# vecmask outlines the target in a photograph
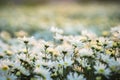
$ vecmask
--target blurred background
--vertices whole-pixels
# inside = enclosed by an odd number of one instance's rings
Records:
[[[116,2],[118,2],[116,3],[120,2],[120,0],[8,0],[10,1],[6,0],[0,0],[0,3],[3,4],[18,4],[16,5],[21,4],[19,5],[23,4],[27,5],[25,4],[30,4],[34,5],[32,4],[36,5],[37,4],[49,3],[53,2],[51,3],[58,2],[69,2],[67,3],[72,2],[86,2],[84,3],[91,2],[113,2],[111,3]]]
[[[51,35],[49,29],[53,26],[61,28],[65,31],[65,34],[69,34],[76,35],[80,34],[80,31],[85,29],[85,28],[95,32],[96,34],[101,35],[102,35],[102,32],[109,31],[111,27],[119,26],[120,24],[120,0],[0,0],[0,38],[5,40],[8,39],[25,36],[33,36],[39,39],[40,38],[44,38],[45,40],[49,40],[51,39]]]

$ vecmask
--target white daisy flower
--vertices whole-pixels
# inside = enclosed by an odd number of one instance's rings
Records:
[[[96,62],[96,63],[94,67],[95,69],[95,73],[98,74],[102,74],[106,76],[106,77],[110,75],[111,70],[108,68],[107,67],[107,66],[97,61]]]
[[[80,37],[78,36],[73,37],[73,35],[69,40],[70,44],[71,44],[77,47],[83,47],[84,45],[80,39]]]
[[[91,56],[92,57],[93,56],[93,52],[92,49],[84,48],[83,48],[79,50],[79,54],[81,57],[86,56]]]
[[[63,40],[64,37],[60,34],[56,33],[54,36],[55,39],[58,40]]]
[[[10,64],[7,62],[3,60],[4,61],[0,60],[0,73],[3,72],[8,72],[10,70],[9,65]],[[5,64],[7,63],[8,63],[9,64]]]
[[[65,57],[63,61],[63,59],[59,60],[58,64],[57,62],[58,66],[60,65],[61,66],[68,67],[66,66],[71,66],[72,65],[74,61],[69,57]]]
[[[68,77],[67,75],[67,80],[86,80],[82,74],[78,75],[75,71],[75,73],[69,73]]]
[[[111,58],[110,59],[110,55],[104,54],[97,53],[100,54],[101,59],[105,62],[108,63]]]
[[[81,33],[82,35],[87,37],[92,40],[96,38],[96,34],[92,32],[87,30],[83,30]]]
[[[0,75],[0,80],[16,80],[18,78],[16,76],[12,74],[10,75],[11,74],[7,75],[9,74],[3,74],[5,75]]]
[[[70,44],[66,43],[61,44],[63,45],[59,45],[56,47],[56,51],[57,50],[61,53],[61,57],[62,56],[64,56],[64,55],[62,55],[63,54],[65,54],[65,56],[72,56],[71,55],[73,54],[73,48]]]
[[[117,61],[113,58],[109,59],[109,60],[108,64],[111,70],[116,72],[120,70],[120,60],[119,62],[120,59],[117,59]]]
[[[56,33],[63,34],[63,30],[61,29],[59,29],[53,26],[52,28],[51,26],[51,32]]]
[[[77,60],[82,66],[82,67],[86,68],[84,67],[90,67],[89,63],[88,65],[88,60],[84,58],[82,59],[77,59]]]
[[[46,69],[41,66],[40,67],[36,67],[34,71],[36,73],[39,75],[41,76],[39,77],[45,78],[47,80],[51,80],[49,69]]]
[[[30,75],[29,71],[24,68],[21,64],[20,61],[15,61],[14,64],[13,69],[17,69],[23,74],[28,76],[29,75]]]
[[[25,37],[21,38],[19,36],[18,40],[22,41],[26,44],[31,43],[34,41],[34,37],[30,37],[30,38],[23,36]]]
[[[120,39],[120,26],[115,27],[111,28],[111,32],[113,36]]]

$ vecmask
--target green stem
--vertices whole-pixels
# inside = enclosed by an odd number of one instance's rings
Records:
[[[25,43],[26,49],[26,53],[27,57],[29,57],[28,50],[28,45],[29,44]]]

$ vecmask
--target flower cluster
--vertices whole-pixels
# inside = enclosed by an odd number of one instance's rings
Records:
[[[120,27],[116,27],[111,29],[110,34],[102,37],[98,37],[96,34],[86,30],[81,32],[81,35],[75,35],[77,36],[69,35],[64,35],[63,30],[52,27],[51,31],[53,32],[54,40],[52,41],[46,41],[41,39],[37,40],[33,38],[29,38],[23,37],[25,38],[14,39],[11,41],[9,41],[9,44],[5,44],[4,42],[0,41],[0,80],[119,80],[120,78]]]

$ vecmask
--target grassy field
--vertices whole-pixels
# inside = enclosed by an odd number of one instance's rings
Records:
[[[47,30],[52,26],[59,27],[63,28],[66,32],[66,33],[75,34],[79,34],[81,29],[87,28],[96,32],[99,34],[104,30],[109,30],[110,27],[118,26],[120,23],[120,17],[119,4],[48,4],[50,5],[32,6],[4,6],[0,8],[0,30],[1,32],[5,31],[9,32],[12,37],[16,37],[16,33],[20,31],[27,33],[29,35],[35,35],[39,33],[41,34],[45,34],[49,32],[45,30]]]

